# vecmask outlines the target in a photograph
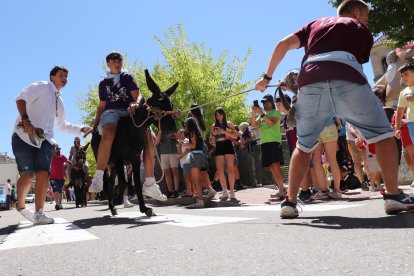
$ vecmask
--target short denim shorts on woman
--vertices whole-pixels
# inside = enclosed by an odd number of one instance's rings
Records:
[[[107,110],[105,110],[101,115],[100,122],[98,128],[100,134],[102,135],[102,128],[107,124],[112,124],[117,125],[120,118],[125,117],[126,117],[130,114],[129,113],[127,110],[109,109]]]
[[[296,112],[297,134],[298,138],[297,147],[304,152],[311,152],[318,145],[318,138],[320,134],[332,117],[337,116],[343,119],[358,129],[366,139],[368,144],[377,142],[393,136],[393,132],[379,99],[373,94],[369,85],[363,85],[341,80],[329,80],[331,81],[320,82],[305,86],[300,88],[297,99]]]
[[[15,132],[12,136],[12,148],[14,156],[15,156],[18,169],[20,175],[24,175],[37,172],[38,171],[49,171],[52,155],[55,149],[56,148],[45,139],[42,143],[41,148],[38,148],[31,146],[23,141]]]

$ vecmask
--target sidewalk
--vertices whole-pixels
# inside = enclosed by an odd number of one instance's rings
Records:
[[[220,193],[219,191],[214,199],[205,201],[206,208],[223,207],[231,207],[245,205],[280,204],[280,201],[270,201],[270,195],[275,193],[276,191],[274,187],[270,185],[261,187],[249,188],[235,192],[237,200],[228,200],[224,201],[219,199]],[[362,191],[360,188],[355,190],[351,190],[343,194],[342,193],[343,199],[331,200],[329,201],[345,201],[343,202],[360,201],[374,199],[382,199],[382,195],[378,192]],[[185,206],[195,203],[195,198],[171,198],[164,202],[156,201],[158,200],[149,199],[145,202],[157,206],[165,206],[178,205]],[[414,189],[407,185],[408,186],[400,186],[405,192],[413,194],[414,193]]]

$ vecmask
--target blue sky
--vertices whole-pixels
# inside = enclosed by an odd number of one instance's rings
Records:
[[[127,53],[130,61],[138,60],[151,70],[156,61],[164,61],[160,49],[153,36],[163,37],[163,33],[171,26],[183,24],[189,40],[205,44],[213,49],[213,53],[217,55],[225,50],[229,50],[231,56],[244,57],[249,46],[253,48],[244,76],[244,81],[253,81],[265,71],[274,47],[279,40],[298,29],[307,23],[320,17],[336,15],[336,10],[325,0],[277,1],[273,0],[251,1],[222,0],[196,1],[185,0],[165,1],[154,0],[150,1],[126,0],[121,1],[93,0],[56,1],[48,0],[26,1],[10,0],[2,2],[2,15],[0,19],[0,28],[2,36],[0,50],[3,54],[4,65],[1,69],[2,93],[0,124],[0,152],[13,156],[10,142],[14,122],[17,115],[15,96],[25,87],[36,81],[48,79],[50,69],[57,64],[66,66],[69,70],[69,80],[67,85],[62,91],[68,122],[80,123],[81,114],[76,105],[77,95],[88,90],[89,85],[99,82],[104,74],[101,66],[107,53],[113,50]],[[275,73],[274,78],[278,79],[291,69],[299,67],[303,52],[303,48],[289,52]],[[62,152],[67,156],[74,137],[55,129],[55,137],[62,148]],[[255,91],[248,94],[247,102],[249,106],[254,99],[261,99],[263,94]],[[368,63],[364,68],[369,79],[373,79],[372,67]]]

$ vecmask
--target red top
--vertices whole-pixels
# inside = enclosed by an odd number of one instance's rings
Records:
[[[354,55],[360,64],[368,62],[370,53],[373,43],[373,38],[367,27],[366,27],[355,19],[347,17],[325,17],[312,22],[302,28],[294,33],[300,39],[300,47],[304,47],[305,53],[302,63],[312,56],[323,53],[334,51],[345,51]],[[329,80],[343,80],[361,84],[367,84],[366,79],[357,71],[348,65],[338,62],[321,61],[307,63],[301,70],[298,79],[298,88],[314,83]]]
[[[50,169],[50,174],[49,178],[51,179],[62,180],[65,178],[64,165],[64,163],[68,161],[68,159],[62,154],[59,155],[59,156],[54,153],[52,157]]]

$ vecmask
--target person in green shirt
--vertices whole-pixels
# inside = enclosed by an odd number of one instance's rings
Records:
[[[263,97],[262,102],[264,110],[258,106],[252,106],[252,128],[259,127],[262,157],[262,167],[269,167],[270,170],[279,190],[273,197],[283,200],[286,195],[286,190],[284,186],[283,175],[280,166],[284,164],[281,142],[280,122],[282,117],[276,108],[273,97],[269,94]]]

